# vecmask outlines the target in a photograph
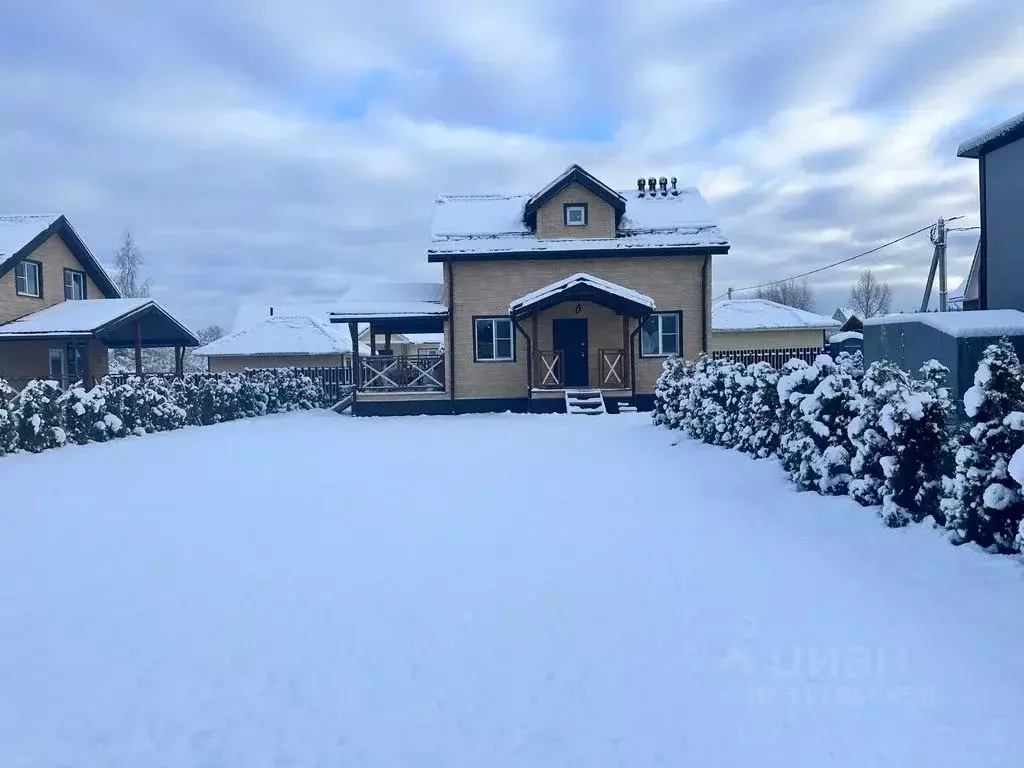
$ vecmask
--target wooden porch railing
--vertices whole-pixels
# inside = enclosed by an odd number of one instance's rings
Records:
[[[430,355],[398,355],[362,357],[360,391],[445,391],[445,354]]]
[[[606,389],[613,389],[626,388],[625,349],[599,349],[599,376],[598,387]]]
[[[557,389],[563,387],[564,376],[563,361],[563,354],[561,350],[537,350],[537,364],[534,375],[536,380],[535,388],[541,388]]]

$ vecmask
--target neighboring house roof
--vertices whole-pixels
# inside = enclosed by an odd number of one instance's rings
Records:
[[[838,328],[841,324],[834,319],[764,299],[727,299],[715,303],[712,308],[712,331],[794,330]]]
[[[356,283],[347,290],[335,304],[355,302],[415,302],[444,303],[444,287],[442,283],[428,282],[393,282],[381,281],[373,282]]]
[[[955,289],[947,295],[947,302],[955,304],[962,304],[966,301],[977,301],[979,297],[980,242],[979,238],[968,274]]]
[[[445,339],[444,333],[412,333],[403,335],[406,340],[413,344],[443,344]]]
[[[196,355],[217,357],[294,355],[299,356],[341,355],[352,352],[351,340],[344,333],[336,332],[325,323],[310,316],[291,316],[275,314],[251,326],[218,339],[194,351]]]
[[[551,200],[560,192],[573,184],[578,184],[609,204],[616,213],[615,222],[618,227],[626,208],[626,199],[624,194],[612,189],[576,164],[572,164],[566,170],[538,192],[529,198],[524,204],[523,219],[527,227],[535,230],[537,212],[543,205]]]
[[[107,272],[62,214],[0,214],[0,278],[22,261],[27,258],[52,235],[58,235],[106,299],[120,298],[120,294]]]
[[[325,323],[329,322],[330,312],[337,308],[337,301],[332,302],[282,303],[248,303],[240,305],[236,313],[234,321],[230,329],[231,333],[248,328],[262,321],[271,316],[308,316]]]
[[[918,322],[936,329],[954,337],[986,337],[1006,335],[1024,335],[1024,312],[1012,309],[961,311],[945,312],[924,312],[886,315],[867,319],[864,323],[865,327],[871,327],[911,322]]]
[[[476,256],[493,259],[496,255],[542,254],[570,256],[579,251],[615,251],[624,252],[654,249],[697,249],[714,253],[728,253],[729,243],[714,220],[709,206],[696,188],[680,188],[672,193],[641,196],[639,190],[609,191],[625,200],[625,209],[614,238],[570,239],[538,239],[527,220],[527,210],[533,200],[542,194],[443,195],[436,199],[428,261],[434,262]]]
[[[636,291],[585,273],[577,273],[519,297],[509,304],[509,313],[514,316],[529,314],[568,300],[591,301],[619,311],[624,311],[634,316],[644,316],[655,310],[655,302],[650,297]]]
[[[198,338],[152,299],[144,298],[119,298],[65,301],[6,324],[0,326],[0,339],[45,338],[49,337],[84,338],[103,335],[120,329],[134,319],[146,323],[145,333],[147,346],[199,346]],[[133,342],[130,333],[103,339],[110,346],[130,346]]]
[[[972,138],[961,143],[957,152],[957,157],[976,158],[1014,142],[1024,138],[1024,111]]]
[[[836,309],[832,316],[833,319],[841,323],[844,323],[852,317],[857,316],[857,311],[852,308],[847,306],[843,306]]]

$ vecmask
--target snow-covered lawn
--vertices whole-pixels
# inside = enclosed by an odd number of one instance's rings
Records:
[[[43,768],[374,766],[1020,766],[1024,692],[1024,570],[1015,561],[952,547],[923,525],[893,532],[854,502],[789,491],[777,465],[679,439],[641,417],[487,416],[356,419],[315,411],[0,459],[0,766]]]

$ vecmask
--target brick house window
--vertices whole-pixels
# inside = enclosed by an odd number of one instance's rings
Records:
[[[682,319],[680,312],[670,312],[652,314],[645,319],[641,331],[641,357],[663,357],[680,353],[680,342]]]
[[[564,225],[568,227],[575,226],[586,226],[588,217],[588,207],[586,203],[570,204],[566,203],[563,207],[564,219]]]
[[[42,295],[41,264],[35,261],[23,260],[16,265],[15,272],[15,279],[16,293],[20,295],[40,298]]]
[[[512,326],[510,318],[506,317],[494,317],[490,318],[474,318],[474,358],[478,362],[514,361],[514,350]]]
[[[84,272],[65,268],[64,273],[64,290],[65,300],[83,300],[87,298],[86,293],[86,278]]]

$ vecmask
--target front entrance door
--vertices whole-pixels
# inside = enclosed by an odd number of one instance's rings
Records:
[[[585,387],[589,385],[588,338],[587,320],[583,318],[552,319],[553,349],[561,351],[563,356],[564,387]]]

